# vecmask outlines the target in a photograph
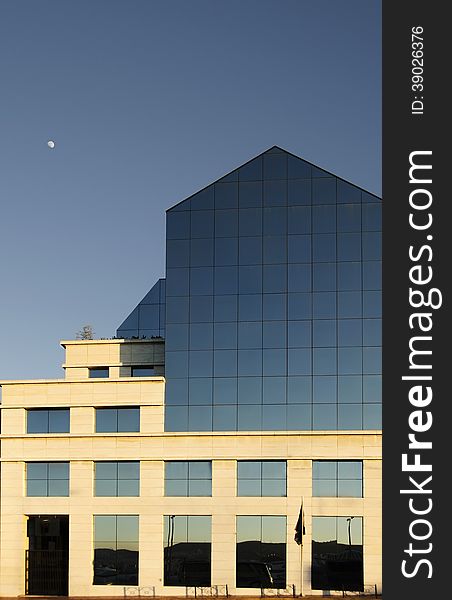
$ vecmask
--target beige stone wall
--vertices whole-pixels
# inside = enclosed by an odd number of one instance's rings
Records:
[[[140,516],[140,586],[156,586],[157,595],[185,595],[185,588],[163,587],[163,514],[212,515],[212,584],[228,584],[230,593],[260,595],[257,589],[235,589],[236,515],[287,515],[287,583],[296,585],[297,591],[310,592],[311,542],[311,517],[323,515],[363,516],[364,520],[364,571],[366,584],[381,587],[381,435],[377,432],[304,432],[164,433],[163,428],[163,406],[164,380],[160,378],[134,379],[123,378],[103,380],[12,382],[3,386],[0,551],[0,596],[17,596],[24,593],[24,556],[27,545],[26,514],[68,514],[70,518],[70,594],[77,596],[123,596],[123,586],[92,586],[93,534],[93,514],[136,514]],[[363,459],[364,471],[364,498],[312,498],[312,462],[316,459]],[[287,498],[256,498],[236,497],[236,461],[242,459],[275,459],[288,460]],[[205,459],[213,461],[212,497],[164,497],[164,460],[187,460]],[[141,460],[140,497],[97,498],[93,496],[93,460]],[[25,494],[25,462],[35,460],[70,460],[70,497],[28,498]],[[95,434],[94,429],[95,406],[141,405],[141,432],[133,434]],[[67,434],[26,434],[26,408],[67,406],[71,408],[71,432]],[[303,552],[292,540],[302,498],[304,502],[307,530]],[[72,362],[88,360],[88,349],[76,343],[68,352]],[[109,349],[110,357],[117,351]]]

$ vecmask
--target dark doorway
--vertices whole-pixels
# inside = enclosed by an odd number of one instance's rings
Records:
[[[25,594],[30,595],[53,595],[68,596],[69,517],[65,515],[34,515],[28,517],[27,528],[27,533],[29,540],[29,548],[26,552],[25,571]]]

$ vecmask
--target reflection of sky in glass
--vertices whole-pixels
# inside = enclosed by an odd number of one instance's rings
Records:
[[[286,543],[286,516],[237,516],[237,543],[249,541],[260,541],[264,543]]]
[[[348,517],[328,517],[312,517],[312,535],[313,541],[317,542],[336,541],[341,544],[349,544],[348,530],[349,526]],[[350,531],[351,535],[351,541],[352,545],[358,544],[362,544],[362,517],[354,517],[351,521]]]
[[[164,547],[167,547],[168,545],[189,542],[211,542],[211,516],[180,516],[182,515],[170,516],[164,516]]]
[[[94,536],[95,548],[99,548],[124,549],[137,551],[139,544],[139,517],[136,515],[94,515]]]

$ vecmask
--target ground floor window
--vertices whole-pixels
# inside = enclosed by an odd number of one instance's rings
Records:
[[[98,585],[138,585],[138,573],[139,517],[135,515],[94,515],[94,577],[93,584]]]
[[[168,515],[164,518],[164,586],[211,586],[211,516],[196,516]]]
[[[240,588],[286,588],[286,516],[237,516],[236,579],[236,585]]]
[[[312,589],[329,590],[363,591],[363,528],[362,517],[337,517],[321,516],[323,517],[312,517]]]

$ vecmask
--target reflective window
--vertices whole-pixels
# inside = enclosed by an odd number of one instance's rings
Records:
[[[69,462],[28,462],[26,465],[27,496],[69,496]]]
[[[70,429],[70,409],[63,408],[61,409],[27,409],[27,433],[69,433]]]
[[[313,204],[336,204],[336,179],[332,177],[327,177],[325,178],[317,179],[313,179],[312,184],[312,200]]]
[[[93,585],[138,585],[139,543],[139,517],[135,515],[94,515],[94,574]]]
[[[191,219],[191,227],[190,234],[192,238],[206,238],[213,237],[214,227],[214,211],[210,210],[201,210],[196,212]]]
[[[236,582],[236,586],[240,588],[276,588],[281,589],[286,587],[286,516],[265,516],[237,516]]]
[[[238,204],[238,184],[235,182],[224,182],[220,183],[215,183],[215,208],[219,209],[236,208]]]
[[[237,461],[237,496],[286,496],[286,461]]]
[[[109,368],[107,367],[91,367],[93,368],[89,368],[89,378],[108,378],[109,376]]]
[[[262,181],[251,181],[249,182],[241,182],[239,185],[239,202],[240,208],[254,207],[258,207],[262,206]]]
[[[363,542],[362,517],[352,516],[348,517],[312,516],[312,560],[311,583],[312,589],[326,590],[363,591]],[[329,557],[325,561],[325,555]]]
[[[94,463],[94,496],[140,496],[140,461],[117,461],[113,462],[103,461],[98,461]]]
[[[153,377],[155,374],[155,368],[152,366],[133,366],[131,369],[131,376],[134,377]]]
[[[165,464],[165,496],[212,496],[212,465],[211,461],[167,461]]]
[[[248,236],[262,236],[262,230],[263,216],[262,209],[258,208],[244,208],[239,211],[239,234],[241,237]]]
[[[211,516],[196,516],[168,515],[164,518],[164,586],[211,586]]]
[[[111,432],[140,432],[140,407],[122,407],[120,408],[96,408],[96,433]]]
[[[363,497],[363,492],[362,461],[313,461],[313,496],[328,497]]]

